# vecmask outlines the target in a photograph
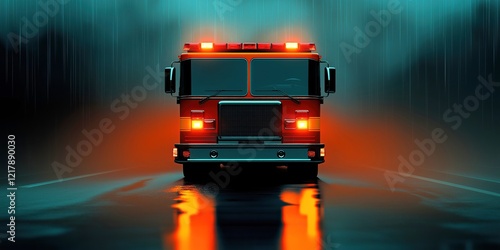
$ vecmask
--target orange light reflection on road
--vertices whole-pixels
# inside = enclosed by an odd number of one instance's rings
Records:
[[[193,249],[200,250],[211,250],[216,249],[215,217],[214,204],[213,200],[201,194],[195,190],[181,189],[177,200],[181,202],[172,205],[179,211],[175,218],[177,223],[175,233],[174,231],[175,249],[182,250],[189,250]]]
[[[295,249],[321,249],[321,235],[319,225],[319,199],[317,198],[318,190],[314,188],[305,188],[300,191],[300,194],[291,190],[287,190],[283,191],[280,198],[284,202],[291,204],[283,206],[282,211],[282,217],[283,227],[281,239],[281,248],[286,250]]]

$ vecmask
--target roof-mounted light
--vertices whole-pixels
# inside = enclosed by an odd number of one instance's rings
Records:
[[[183,50],[186,51],[199,51],[200,49],[200,44],[198,43],[185,43]]]
[[[201,43],[186,43],[184,46],[184,51],[189,52],[246,52],[250,51],[263,52],[311,52],[316,50],[316,47],[314,43],[298,43],[294,42],[280,43],[214,43],[205,42]]]
[[[271,48],[271,43],[258,43],[257,45],[257,49],[260,50],[270,50]]]
[[[246,50],[256,50],[257,48],[257,43],[243,43],[243,49]]]
[[[240,43],[228,43],[227,46],[227,50],[241,50],[242,48],[242,44]]]
[[[316,49],[316,45],[313,43],[300,43],[299,46],[299,50],[304,51],[304,50],[315,51]]]
[[[285,51],[286,49],[285,44],[283,43],[272,43],[271,45],[271,49],[274,51]]]
[[[213,49],[213,43],[208,43],[204,42],[206,43],[201,43],[201,49],[205,50],[209,50]]]
[[[287,42],[285,46],[286,46],[286,49],[298,49],[299,47],[298,43]]]

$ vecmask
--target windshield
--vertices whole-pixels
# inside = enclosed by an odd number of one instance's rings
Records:
[[[183,62],[181,76],[183,83],[180,90],[181,95],[211,96],[215,95],[226,96],[244,96],[247,92],[247,61],[244,59],[191,59]]]
[[[252,95],[257,95],[280,96],[286,95],[295,96],[314,95],[319,93],[319,86],[318,79],[319,75],[318,62],[306,59],[254,59],[251,63],[251,91]]]

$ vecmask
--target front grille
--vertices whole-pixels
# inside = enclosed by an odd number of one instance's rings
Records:
[[[261,139],[281,137],[281,102],[277,101],[221,101],[219,104],[219,139],[231,139],[231,137],[254,137],[258,136]]]

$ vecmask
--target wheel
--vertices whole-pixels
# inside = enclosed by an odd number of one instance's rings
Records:
[[[287,171],[290,176],[295,178],[306,179],[316,179],[318,174],[318,164],[292,164],[288,166]]]
[[[183,172],[185,179],[190,180],[199,180],[208,178],[210,172],[216,169],[215,168],[215,167],[210,165],[194,164],[183,164]]]

